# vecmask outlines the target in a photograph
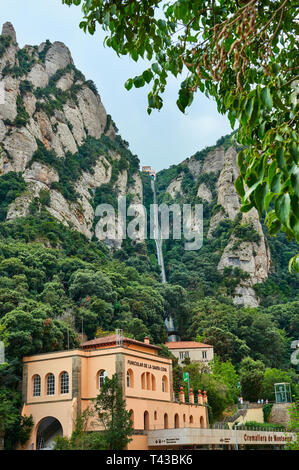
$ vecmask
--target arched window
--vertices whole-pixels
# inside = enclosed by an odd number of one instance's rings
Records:
[[[65,394],[69,393],[69,376],[68,372],[65,371],[61,373],[60,378],[60,392],[61,394]]]
[[[155,411],[154,414],[154,420],[157,420],[157,411]]]
[[[129,411],[130,415],[130,419],[132,422],[133,428],[134,426],[134,411],[132,409]]]
[[[151,388],[151,375],[148,371],[146,374],[146,387],[149,391]]]
[[[134,387],[134,382],[133,371],[130,369],[128,369],[127,374],[127,387],[131,387],[130,388]]]
[[[192,424],[194,423],[194,420],[192,414],[189,419],[189,423]]]
[[[55,393],[55,379],[54,374],[51,373],[47,375],[47,382],[46,380],[47,386],[47,395],[54,395]]]
[[[107,372],[104,370],[102,370],[98,372],[98,389],[100,390],[107,376]]]
[[[145,379],[146,376],[145,373],[146,372],[142,373],[141,378],[141,388],[144,389],[146,388]]]
[[[205,428],[204,422],[204,418],[202,416],[200,419],[200,428]]]
[[[145,411],[144,414],[144,430],[149,430],[149,415],[148,411]]]
[[[164,415],[164,429],[168,429],[168,415],[166,412]]]
[[[41,394],[41,379],[39,375],[35,375],[33,378],[33,395],[34,397],[42,395]]]
[[[174,421],[174,426],[175,428],[179,428],[179,415],[177,414],[175,414]]]
[[[152,390],[155,391],[156,389],[156,380],[154,375],[152,374],[151,373],[152,385]]]
[[[168,383],[167,378],[168,377],[164,376],[162,378],[162,392],[167,392],[168,390]]]

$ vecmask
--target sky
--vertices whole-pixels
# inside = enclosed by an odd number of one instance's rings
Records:
[[[161,111],[154,110],[149,117],[147,113],[147,95],[150,87],[133,88],[128,92],[123,85],[127,79],[141,73],[147,67],[142,60],[137,62],[126,56],[119,58],[112,49],[103,47],[104,32],[99,27],[95,35],[86,34],[78,27],[83,15],[80,7],[62,5],[61,0],[1,0],[0,26],[8,20],[12,23],[16,31],[19,46],[30,45],[38,45],[48,39],[52,42],[61,40],[70,50],[76,67],[83,72],[86,78],[95,82],[107,113],[111,115],[123,139],[129,142],[131,151],[139,157],[141,165],[150,165],[158,171],[180,162],[207,146],[214,145],[219,138],[231,132],[228,117],[218,114],[216,103],[201,93],[197,94],[190,108],[183,114],[177,107],[176,103],[180,81],[172,77],[163,96],[164,105]]]

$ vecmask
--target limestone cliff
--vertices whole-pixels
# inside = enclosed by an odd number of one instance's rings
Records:
[[[4,91],[4,102],[0,103],[0,176],[10,172],[21,172],[27,186],[26,191],[11,204],[7,212],[7,220],[28,215],[33,201],[38,199],[46,191],[49,196],[45,209],[63,223],[76,229],[91,238],[93,233],[94,217],[94,205],[93,196],[97,188],[110,184],[116,195],[131,192],[138,201],[142,201],[142,190],[136,157],[132,166],[130,159],[129,152],[116,132],[112,119],[107,114],[100,97],[93,83],[85,78],[83,74],[76,69],[69,49],[61,42],[44,42],[38,46],[26,46],[20,49],[17,43],[16,33],[11,23],[4,23],[0,40],[0,78]],[[79,170],[71,183],[75,196],[67,197],[63,175],[67,174],[68,162]],[[89,167],[82,160],[80,153],[87,143],[94,146],[97,141],[101,143]]]
[[[208,151],[199,152],[178,166],[177,176],[168,183],[165,192],[178,202],[182,203],[186,202],[199,203],[211,208],[211,216],[207,216],[205,221],[206,231],[204,242],[206,244],[212,243],[214,238],[218,237],[217,228],[226,221],[230,224],[235,225],[227,239],[226,245],[218,252],[219,260],[216,267],[219,273],[226,275],[227,269],[231,271],[237,268],[243,274],[233,293],[233,300],[235,304],[247,305],[254,307],[260,303],[253,286],[258,283],[262,283],[267,279],[270,268],[270,254],[257,211],[253,209],[246,213],[240,213],[241,202],[233,184],[240,173],[236,161],[237,152],[233,146],[217,147],[217,146]],[[160,176],[158,172],[158,186]]]

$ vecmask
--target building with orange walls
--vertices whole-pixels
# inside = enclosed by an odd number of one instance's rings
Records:
[[[198,403],[194,404],[194,397],[191,389],[189,402],[185,404],[185,394],[181,391],[179,401],[175,401],[172,380],[172,360],[158,356],[159,347],[151,344],[147,338],[142,342],[129,338],[113,335],[82,343],[79,349],[35,355],[23,358],[23,399],[24,403],[22,415],[33,415],[34,425],[31,436],[24,448],[31,449],[52,448],[55,434],[70,437],[77,417],[89,406],[99,393],[101,385],[106,376],[111,377],[116,372],[122,386],[127,409],[132,411],[131,417],[134,429],[133,439],[128,446],[128,450],[148,450],[147,432],[151,430],[194,427],[208,428],[207,395],[199,395]]]

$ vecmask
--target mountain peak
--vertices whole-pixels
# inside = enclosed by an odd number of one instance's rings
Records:
[[[14,40],[12,41],[17,42],[16,37],[16,32],[12,23],[8,22],[7,22],[3,24],[2,31],[2,36],[7,35],[5,36],[9,36]]]

